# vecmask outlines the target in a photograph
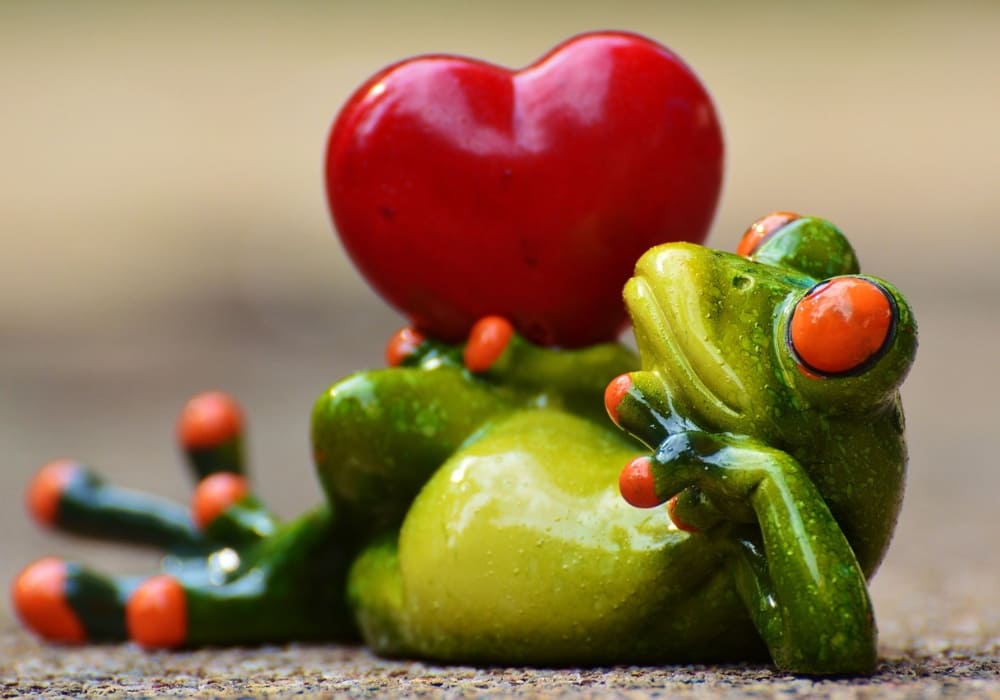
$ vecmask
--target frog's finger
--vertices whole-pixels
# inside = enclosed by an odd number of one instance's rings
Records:
[[[723,516],[715,507],[702,490],[696,487],[688,487],[668,500],[667,505],[668,515],[675,526],[680,530],[688,532],[703,532],[709,530],[724,520]]]
[[[667,502],[672,494],[664,494],[662,490],[657,488],[656,480],[651,457],[643,455],[631,460],[622,470],[619,476],[619,490],[622,496],[630,505],[640,508],[652,508]]]
[[[747,501],[748,496],[762,476],[755,469],[743,467],[752,465],[750,458],[736,459],[733,454],[739,447],[727,444],[727,438],[696,431],[686,431],[673,434],[661,443],[653,455],[636,457],[622,470],[619,480],[620,491],[625,499],[634,506],[647,508],[659,505],[692,487],[697,487],[701,493],[697,499],[690,497],[682,504],[675,504],[674,510],[683,522],[685,514],[696,519],[692,524],[701,528],[706,524],[713,524],[723,517],[741,522],[753,520]],[[702,494],[712,501],[710,510],[703,502]]]
[[[276,526],[276,520],[257,499],[250,494],[249,482],[245,476],[243,455],[244,421],[242,409],[233,398],[221,392],[207,392],[190,399],[182,410],[177,423],[177,434],[193,473],[199,479],[191,500],[191,517],[196,527],[217,542],[233,545],[255,540],[271,534]]]
[[[74,563],[68,563],[54,557],[45,557],[24,568],[14,581],[11,592],[11,598],[15,612],[25,626],[37,635],[49,641],[64,643],[81,643],[89,641],[120,641],[126,639],[124,604],[135,582],[130,579],[110,579]]]
[[[137,587],[128,600],[126,607],[126,621],[128,638],[147,649],[160,648],[174,648],[182,646],[188,641],[188,610],[187,595],[182,584],[174,577],[168,574],[160,574],[147,579]]]
[[[721,522],[724,518],[723,514],[713,505],[702,490],[695,486],[689,486],[671,494],[680,482],[665,479],[663,465],[658,465],[654,457],[640,456],[629,463],[622,471],[619,478],[620,493],[627,502],[636,507],[651,508],[666,503],[669,517],[678,529],[688,532],[700,532],[708,530]]]
[[[88,468],[72,460],[59,460],[45,465],[29,484],[26,497],[29,512],[39,524],[67,532],[106,539],[160,547],[170,550],[197,551],[203,547],[203,538],[194,526],[186,508],[173,502],[147,494],[120,488],[109,484]]]
[[[244,419],[242,410],[236,401],[224,392],[212,391],[197,395],[190,399],[181,410],[177,423],[177,437],[195,478],[200,481],[210,474],[225,472],[240,474],[244,473],[243,445]]]
[[[676,463],[666,464],[658,460],[656,456],[643,455],[633,459],[621,470],[619,477],[619,490],[624,499],[631,505],[641,508],[653,508],[668,502],[675,496],[696,483],[697,475],[684,465]]]
[[[385,349],[385,357],[387,365],[391,367],[399,366],[409,359],[417,356],[421,347],[427,342],[424,335],[412,327],[404,327],[395,333],[388,342]]]
[[[244,544],[273,534],[277,527],[277,521],[251,493],[248,481],[242,475],[225,472],[219,472],[205,477],[196,488],[191,499],[191,517],[197,528],[208,536],[211,540],[229,545]]]
[[[506,319],[499,316],[487,316],[476,322],[471,330],[465,347],[463,351],[463,360],[466,367],[470,372],[477,373],[486,372],[500,361],[515,336],[514,326]]]
[[[668,436],[668,421],[662,416],[648,399],[648,385],[657,379],[647,371],[637,371],[619,375],[607,385],[604,395],[604,404],[608,415],[615,424],[653,449]]]
[[[237,579],[235,584],[217,586],[186,583],[171,574],[158,574],[143,581],[129,597],[125,610],[127,638],[146,649],[173,649],[215,643],[278,641],[284,637],[275,633],[275,626],[281,627],[281,613],[265,603],[267,591],[255,582],[246,578]]]

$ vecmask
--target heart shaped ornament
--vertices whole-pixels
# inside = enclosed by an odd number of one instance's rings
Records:
[[[442,55],[418,57],[387,67],[360,87],[341,110],[332,129],[327,149],[326,185],[334,223],[348,253],[372,286],[424,333],[451,342],[461,341],[477,318],[494,313],[508,318],[525,337],[544,345],[576,347],[615,339],[628,320],[620,292],[640,255],[655,244],[681,240],[702,242],[711,222],[721,186],[723,155],[722,133],[709,95],[692,71],[673,52],[646,38],[629,33],[603,32],[573,37],[527,68],[515,71],[471,59]]]

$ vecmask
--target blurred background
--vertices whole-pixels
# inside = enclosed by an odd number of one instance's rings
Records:
[[[525,2],[82,3],[8,0],[0,7],[0,583],[38,556],[53,552],[124,572],[154,565],[155,556],[51,537],[30,524],[21,505],[24,486],[36,467],[55,457],[77,456],[119,482],[187,500],[189,490],[172,442],[174,416],[188,395],[205,388],[225,388],[245,401],[258,491],[282,514],[291,515],[319,500],[307,443],[308,415],[314,397],[336,378],[356,369],[380,365],[385,340],[403,321],[372,294],[352,269],[331,229],[322,186],[322,156],[329,123],[354,87],[387,63],[425,51],[467,54],[511,67],[525,65],[571,34],[603,27],[639,31],[675,49],[701,76],[714,96],[728,140],[727,179],[710,244],[731,249],[751,220],[778,207],[828,217],[850,234],[867,271],[896,282],[914,305],[922,332],[917,364],[904,390],[911,449],[910,486],[896,542],[873,587],[884,645],[980,646],[1000,640],[1000,474],[995,457],[998,324],[1000,180],[1000,3],[858,2],[817,3]]]

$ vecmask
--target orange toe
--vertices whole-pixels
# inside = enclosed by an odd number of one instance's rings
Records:
[[[622,496],[630,505],[640,508],[652,508],[663,502],[658,498],[655,488],[655,479],[652,471],[650,458],[646,456],[640,456],[629,462],[620,473],[619,480],[619,489]]]
[[[37,523],[46,526],[55,525],[59,512],[60,500],[69,482],[79,473],[82,468],[76,461],[66,459],[51,462],[41,468],[29,484],[26,496],[27,506],[30,514]]]
[[[19,618],[26,627],[39,636],[52,642],[79,643],[86,640],[85,629],[65,597],[67,568],[64,562],[54,557],[48,557],[37,561],[27,567],[17,576],[12,587],[12,604]]]
[[[209,449],[217,447],[240,434],[243,427],[243,417],[241,409],[233,398],[223,392],[207,392],[194,397],[182,409],[177,426],[178,438],[185,449]]]
[[[607,385],[604,396],[605,407],[609,416],[616,425],[620,425],[618,410],[619,405],[632,386],[632,381],[630,375],[626,373],[618,376]]]
[[[237,474],[226,472],[219,472],[208,476],[200,481],[192,496],[192,517],[195,523],[199,528],[204,529],[222,513],[233,504],[245,496],[249,491],[249,485],[245,478]]]
[[[668,501],[667,506],[667,510],[671,521],[679,530],[691,533],[696,533],[700,531],[698,528],[685,522],[677,515],[676,510],[680,494],[677,494]]]
[[[415,353],[421,344],[425,342],[425,338],[421,333],[410,327],[406,327],[394,334],[387,344],[385,351],[385,358],[388,366],[393,367],[399,366],[408,357]]]
[[[471,329],[467,343],[463,353],[464,365],[472,372],[484,372],[491,368],[501,356],[514,335],[514,328],[508,320],[499,316],[488,316],[477,321]]]
[[[146,648],[171,648],[180,646],[186,641],[188,624],[186,594],[180,583],[170,575],[159,575],[147,579],[132,594],[126,606],[126,621],[129,637],[138,644]]]

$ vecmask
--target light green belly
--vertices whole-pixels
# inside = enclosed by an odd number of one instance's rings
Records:
[[[639,451],[637,445],[578,417],[552,410],[531,410],[509,416],[444,464],[413,503],[400,534],[399,548],[404,636],[415,652],[436,658],[535,663],[584,662],[657,657],[673,644],[696,644],[703,634],[693,628],[692,617],[673,610],[681,602],[718,609],[704,611],[708,617],[732,618],[733,597],[718,594],[719,553],[674,528],[663,508],[641,510],[628,506],[617,492],[617,474]],[[707,586],[718,601],[701,602]]]

